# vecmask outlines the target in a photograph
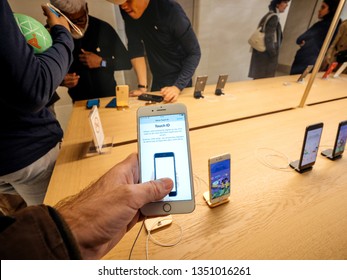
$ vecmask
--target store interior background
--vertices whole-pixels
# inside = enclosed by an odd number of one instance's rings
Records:
[[[201,61],[193,78],[193,84],[197,76],[204,75],[208,76],[207,84],[215,84],[219,74],[229,74],[228,82],[249,80],[248,73],[251,55],[250,48],[247,42],[249,37],[255,29],[260,19],[268,10],[269,0],[232,1],[228,0],[178,0],[191,20],[199,41],[202,53]],[[293,60],[298,47],[295,42],[297,37],[318,20],[317,14],[321,4],[322,0],[291,0],[287,9],[280,17],[284,38],[280,52],[278,70],[277,75],[288,75]],[[114,27],[126,46],[126,39],[123,22],[118,7],[104,0],[87,0],[90,14],[108,22]],[[45,24],[45,18],[40,7],[43,2],[38,0],[23,1],[19,0],[8,0],[13,11],[31,16]],[[55,104],[55,110],[59,121],[65,131],[72,109],[72,102],[65,87],[59,87],[57,91],[61,99]],[[118,84],[128,84],[131,90],[137,87],[136,77],[133,70],[116,71],[115,76]],[[347,9],[345,5],[341,14],[341,19],[347,19]]]

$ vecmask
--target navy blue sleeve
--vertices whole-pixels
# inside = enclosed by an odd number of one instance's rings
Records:
[[[145,53],[141,35],[140,35],[138,30],[136,26],[136,21],[132,20],[130,16],[121,9],[120,10],[121,14],[125,23],[125,28],[128,44],[128,51],[130,58],[131,59],[139,57],[144,57]]]
[[[34,55],[33,50],[27,43],[24,37],[18,27],[7,1],[0,1],[0,24],[2,32],[2,37],[6,39],[6,43],[0,45],[0,58],[1,64],[0,68],[4,74],[0,76],[0,83],[12,89],[6,94],[0,94],[1,101],[9,106],[25,112],[36,112],[42,109],[49,101],[66,74],[72,62],[73,41],[70,33],[65,27],[57,25],[51,29],[51,34],[53,41],[53,46],[43,53],[38,55]]]
[[[172,34],[176,37],[179,43],[184,50],[188,54],[182,62],[182,69],[177,79],[173,85],[177,87],[181,90],[187,86],[193,75],[200,61],[201,56],[201,52],[199,43],[195,33],[191,25],[190,21],[183,10],[180,5],[176,5],[171,14],[170,22],[171,26],[170,26]]]

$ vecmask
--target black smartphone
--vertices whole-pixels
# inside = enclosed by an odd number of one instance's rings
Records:
[[[304,79],[312,69],[313,67],[313,65],[308,65],[301,75],[300,76],[297,81],[297,82],[301,83],[299,82],[303,82]]]
[[[205,97],[202,94],[205,88],[208,76],[198,76],[195,84],[194,93],[194,98],[199,99]]]
[[[111,100],[106,106],[106,108],[116,108],[117,106],[117,100],[118,99],[115,98],[111,99]]]
[[[328,158],[333,160],[336,159],[341,158],[343,153],[344,152],[347,138],[347,120],[340,122],[338,128],[333,149],[328,149],[321,152],[322,155],[327,157]]]
[[[300,159],[292,162],[290,164],[291,167],[300,173],[311,170],[313,165],[314,165],[316,160],[323,128],[323,123],[319,123],[311,125],[306,127],[304,139],[301,154]]]
[[[165,99],[163,97],[159,95],[150,94],[146,93],[144,93],[140,95],[139,94],[138,99],[141,100],[155,102],[161,102]]]
[[[177,188],[176,171],[175,156],[173,152],[165,152],[163,153],[155,153],[154,156],[154,179],[158,179],[167,177],[173,180],[173,188],[171,192],[170,191],[169,196],[176,196],[177,194]]]
[[[215,91],[215,95],[222,95],[224,94],[223,90],[227,81],[228,77],[228,75],[226,74],[222,75],[219,75],[219,76],[216,87]]]

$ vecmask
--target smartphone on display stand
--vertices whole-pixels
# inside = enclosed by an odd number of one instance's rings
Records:
[[[203,194],[204,198],[210,207],[214,207],[229,201],[230,191],[231,185],[230,187],[231,182],[230,171],[230,154],[226,153],[226,154],[219,155],[214,157],[211,157],[208,162],[209,176],[209,190]]]
[[[338,78],[343,71],[347,68],[347,61],[343,63],[338,69],[335,73],[333,77],[336,78]]]
[[[347,120],[340,122],[338,128],[333,149],[328,149],[321,152],[321,155],[325,156],[330,159],[333,160],[337,159],[342,157],[343,151],[344,153],[347,137]]]
[[[224,92],[223,91],[228,78],[228,75],[224,74],[226,75],[219,75],[219,76],[216,87],[215,91],[215,95],[224,95]]]
[[[194,98],[198,99],[203,98],[205,97],[202,95],[205,88],[208,76],[198,76],[195,84],[194,93]]]
[[[301,75],[300,76],[297,81],[297,82],[302,83],[308,74],[312,70],[313,66],[314,65],[308,65]]]
[[[119,109],[120,110],[129,108],[129,86],[127,85],[118,85],[116,87],[117,109]]]
[[[290,163],[290,167],[301,173],[311,170],[316,160],[323,128],[323,123],[317,123],[306,127],[305,133],[300,159]]]
[[[168,104],[148,106],[143,106],[138,109],[137,114],[138,150],[140,166],[140,182],[145,182],[166,177],[171,178],[174,185],[172,190],[162,201],[154,202],[145,205],[141,209],[142,215],[149,216],[189,213],[195,209],[195,203],[193,179],[190,148],[188,119],[186,105],[174,102],[174,104]]]
[[[327,79],[332,72],[337,66],[339,64],[336,62],[332,62],[334,63],[331,63],[329,67],[325,72],[322,77],[322,79]]]

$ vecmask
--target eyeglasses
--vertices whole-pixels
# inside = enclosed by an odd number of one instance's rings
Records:
[[[58,14],[58,16],[63,16],[67,21],[73,29],[74,30],[79,34],[81,35],[83,34],[79,28],[65,15],[57,8],[51,4],[49,3],[45,4],[56,14]]]
[[[83,10],[83,14],[75,18],[71,17],[71,15],[69,15],[69,17],[71,21],[72,22],[76,25],[82,26],[80,25],[85,25],[87,21],[87,11],[85,10]]]

